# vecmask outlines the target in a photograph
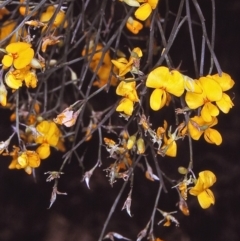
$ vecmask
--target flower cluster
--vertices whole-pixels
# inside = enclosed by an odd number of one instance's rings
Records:
[[[37,133],[38,133],[35,139],[35,142],[40,145],[37,149],[36,151],[39,155],[41,159],[46,159],[50,154],[50,146],[57,148],[57,149],[62,146],[61,143],[61,133],[56,124],[52,121],[41,121],[36,127]]]
[[[127,141],[128,135],[124,132],[123,137],[121,143],[117,144],[113,140],[108,138],[104,138],[104,141],[106,145],[106,150],[110,153],[110,157],[111,157],[117,160],[106,169],[107,175],[109,177],[109,181],[112,186],[116,180],[117,179],[121,178],[125,180],[128,180],[128,174],[129,168],[132,164],[132,160],[129,152],[127,148],[127,144],[126,139]]]
[[[222,72],[221,76],[217,74],[213,75],[207,75],[206,77],[202,77],[197,80],[195,80],[195,84],[198,85],[198,88],[187,91],[185,98],[187,104],[190,109],[195,109],[201,107],[201,115],[202,119],[206,122],[210,122],[219,115],[219,109],[224,113],[228,113],[233,106],[231,98],[224,92],[232,88],[234,84],[234,82],[228,74]],[[213,104],[215,101],[216,105]]]
[[[37,78],[36,71],[37,69],[41,69],[44,67],[44,63],[40,62],[38,59],[34,58],[34,51],[30,43],[24,42],[16,42],[8,44],[5,49],[1,49],[5,54],[2,60],[3,68],[5,69],[9,69],[5,76],[5,82],[7,86],[14,90],[19,89],[22,85],[24,81],[27,88],[36,88],[38,80]],[[4,88],[2,84],[2,88]]]
[[[44,3],[40,6],[33,1],[19,0],[14,11],[6,6],[0,10],[0,19],[3,23],[0,30],[1,51],[0,88],[0,104],[14,113],[10,116],[13,132],[9,137],[0,141],[0,155],[7,156],[11,159],[9,169],[23,170],[27,173],[35,175],[35,170],[46,159],[51,160],[51,155],[55,150],[65,152],[64,140],[68,149],[58,170],[44,170],[43,174],[48,174],[47,182],[54,181],[49,209],[55,201],[58,195],[67,193],[58,191],[58,183],[63,180],[59,179],[67,163],[77,159],[82,174],[82,179],[90,190],[90,180],[96,169],[103,165],[111,187],[118,180],[125,183],[111,210],[110,216],[126,194],[122,207],[132,218],[131,204],[140,179],[158,187],[155,203],[147,223],[136,239],[138,241],[145,239],[153,241],[161,241],[154,233],[156,219],[161,215],[159,223],[165,227],[172,225],[180,226],[174,211],[163,210],[161,199],[163,191],[167,193],[170,183],[177,195],[176,206],[183,215],[190,216],[189,199],[195,197],[204,210],[215,204],[215,198],[211,188],[217,179],[211,170],[202,170],[196,178],[193,168],[195,164],[193,140],[198,141],[202,135],[208,144],[220,145],[223,140],[221,131],[216,129],[221,112],[227,114],[234,105],[231,94],[227,93],[234,85],[232,78],[221,70],[214,53],[213,43],[204,36],[209,49],[202,47],[201,51],[195,49],[195,33],[189,34],[192,45],[195,79],[186,75],[193,70],[187,67],[184,73],[177,64],[171,48],[180,35],[184,21],[191,32],[195,30],[189,13],[184,17],[180,10],[185,6],[188,12],[193,6],[197,8],[196,15],[204,19],[195,0],[188,10],[188,1],[179,3],[179,11],[172,11],[172,4],[160,10],[160,0],[120,0],[109,5],[106,1],[83,1],[81,5],[77,0],[69,1],[60,1],[59,5]],[[199,67],[197,55],[207,52],[213,62],[208,74],[203,74],[206,67],[202,54]],[[186,168],[173,163],[179,153],[189,153],[189,161]],[[130,239],[114,231],[102,235],[99,239]],[[85,165],[87,157],[95,157],[96,160],[92,166],[92,160]],[[218,74],[212,74],[212,69],[216,69]],[[169,15],[173,24],[168,24]],[[109,218],[104,225],[104,230],[108,223]],[[174,172],[178,168],[178,176]],[[185,61],[182,66],[188,66]],[[181,162],[186,163],[185,157]],[[103,145],[107,150],[102,150]]]
[[[121,0],[119,1],[124,2],[128,5],[134,7],[138,7],[138,8],[135,12],[135,17],[140,20],[143,21],[144,21],[149,17],[153,10],[157,7],[158,3],[158,0]]]
[[[112,60],[112,63],[117,67],[118,71],[118,75],[119,79],[123,79],[118,85],[116,90],[116,94],[124,97],[120,102],[115,111],[122,112],[128,117],[131,116],[134,108],[134,103],[139,101],[138,95],[136,89],[136,82],[134,78],[125,78],[125,75],[130,72],[134,77],[134,74],[142,75],[142,72],[140,70],[140,60],[142,56],[142,52],[140,48],[137,47],[132,50],[129,60],[125,59],[127,58],[122,57],[116,60]]]

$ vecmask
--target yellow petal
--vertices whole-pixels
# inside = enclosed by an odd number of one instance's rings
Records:
[[[44,135],[47,133],[50,127],[50,122],[47,121],[43,121],[39,123],[36,128],[38,132],[39,132]]]
[[[126,26],[128,29],[130,31],[134,34],[138,34],[139,32],[143,27],[142,23],[138,22],[140,21],[133,20],[132,22],[127,21]]]
[[[200,206],[204,209],[208,208],[210,205],[215,203],[215,199],[213,194],[211,190],[209,189],[207,189],[207,190],[201,193],[197,196]]]
[[[222,97],[222,89],[220,85],[214,80],[212,78],[202,77],[199,80],[203,88],[208,100],[211,101],[219,101]]]
[[[22,167],[20,168],[23,168],[27,166],[28,164],[28,157],[26,153],[27,152],[25,152],[21,154],[17,159],[18,164]]]
[[[5,78],[5,82],[10,88],[15,89],[19,89],[20,86],[21,88],[22,84],[22,80],[16,79],[14,75],[8,72],[7,74],[6,72]]]
[[[178,97],[179,97],[183,94],[184,90],[184,80],[182,75],[179,71],[175,70],[174,70],[170,72],[168,82],[166,86],[166,91]]]
[[[217,74],[210,76],[206,76],[212,78],[216,81],[218,82],[218,83],[221,87],[223,91],[226,91],[232,88],[235,83],[231,78],[231,76],[225,73],[224,74],[223,72],[221,77]]]
[[[50,123],[50,127],[47,133],[46,132],[46,137],[47,141],[50,146],[54,146],[54,148],[57,144],[60,136],[60,132],[56,124],[52,121]]]
[[[131,116],[133,111],[133,102],[130,100],[126,98],[123,98],[120,102],[116,109],[116,111],[120,112],[124,112],[127,115]]]
[[[29,166],[28,166],[24,168],[25,172],[30,175],[32,174],[32,168]]]
[[[27,151],[28,161],[28,166],[35,168],[39,166],[40,164],[40,158],[38,154],[34,151]]]
[[[159,67],[150,72],[150,73],[147,78],[146,82],[146,86],[150,88],[159,88],[166,87],[166,83],[168,82],[169,74],[169,69],[166,67],[162,66],[160,67]]]
[[[227,94],[223,93],[222,99],[218,101],[216,101],[216,103],[220,110],[224,113],[228,113],[230,110],[234,105],[231,99]]]
[[[192,118],[191,118],[189,122],[188,123],[188,129],[189,133],[192,138],[192,139],[196,140],[200,140],[199,139],[203,133],[202,129],[201,131],[200,128],[203,124],[204,126],[204,122],[202,118],[203,117],[196,116]]]
[[[167,98],[166,93],[164,90],[160,89],[155,89],[152,93],[150,97],[150,106],[152,110],[156,111],[162,108],[166,103]]]
[[[220,145],[222,143],[222,139],[221,134],[216,130],[211,128],[207,128],[209,129],[205,130],[204,135],[205,140],[209,143],[212,144]]]
[[[130,72],[132,67],[132,63],[127,61],[125,58],[120,58],[116,61],[117,60],[111,60],[111,61],[119,70],[119,76],[123,76],[129,72]]]
[[[136,83],[135,81],[129,82],[121,81],[118,86],[116,90],[116,94],[127,98],[134,102],[138,102],[139,101],[137,93],[135,87],[136,89]]]
[[[2,64],[6,67],[10,67],[12,65],[13,61],[13,57],[10,55],[4,55],[3,59],[2,60]]]
[[[32,88],[36,88],[37,84],[37,77],[35,73],[31,71],[29,71],[26,75],[24,79],[26,85],[29,89],[30,87]]]
[[[152,9],[149,3],[144,3],[146,4],[142,4],[135,12],[135,17],[140,20],[143,21],[144,21],[148,18],[152,11]]]
[[[22,53],[20,53],[18,58],[14,59],[13,64],[16,69],[21,69],[27,66],[28,65],[29,65],[32,60],[34,56],[34,50],[31,48],[27,48],[29,49],[26,49],[22,51],[20,52]]]
[[[216,182],[216,177],[215,175],[212,171],[206,170],[199,173],[199,180],[200,178],[203,184],[202,186],[204,190],[205,189],[206,189],[210,187]]]
[[[6,48],[6,51],[10,53],[18,53],[23,51],[29,48],[31,48],[31,44],[24,42],[15,42],[17,43],[13,43],[9,44]]]
[[[190,194],[194,196],[198,196],[200,193],[204,191],[203,185],[204,185],[203,181],[199,178],[198,178],[197,182],[194,187],[192,187],[189,191]]]
[[[171,139],[170,138],[167,142],[167,149],[165,153],[165,155],[172,157],[176,157],[177,153],[177,146],[176,141],[174,141]]]
[[[134,48],[131,52],[131,57],[135,57],[135,56],[139,58],[141,58],[143,56],[142,51],[139,47]]]
[[[195,109],[203,105],[204,103],[204,97],[203,93],[201,94],[199,94],[191,92],[187,92],[185,96],[185,100],[187,104],[190,109]]]
[[[148,0],[148,2],[153,10],[154,9],[155,9],[157,5],[159,0]]]
[[[125,96],[126,94],[127,93],[132,91],[135,90],[136,86],[136,82],[135,81],[129,82],[121,81],[116,89],[116,94],[121,96]]]
[[[38,154],[41,160],[42,159],[47,159],[45,158],[49,157],[50,153],[50,148],[49,144],[45,143],[44,143],[38,147],[36,151]]]
[[[193,92],[199,94],[203,93],[202,92],[202,90],[199,84],[198,85],[198,81],[191,78],[185,75],[183,75],[184,83],[184,87],[186,91]]]
[[[201,115],[204,120],[204,121],[208,122],[212,121],[212,117],[214,116],[215,117],[219,115],[219,110],[215,105],[210,102],[207,103],[206,102],[201,111]]]

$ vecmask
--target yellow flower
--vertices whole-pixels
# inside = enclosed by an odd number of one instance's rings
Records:
[[[17,160],[19,165],[23,168],[25,168],[27,166],[34,167],[34,168],[39,166],[40,164],[40,159],[38,155],[35,151],[31,151],[27,150],[27,151],[22,152],[20,156],[19,156]]]
[[[142,23],[139,23],[141,22],[135,20],[131,17],[129,17],[127,21],[126,26],[128,29],[130,31],[134,34],[138,34],[139,32],[143,27]]]
[[[51,146],[55,147],[58,143],[59,139],[61,135],[61,133],[56,124],[52,121],[43,121],[37,125],[36,128],[39,134],[36,138],[35,142],[40,144],[44,143],[48,143]]]
[[[140,20],[144,21],[145,20],[149,17],[152,12],[156,7],[158,3],[158,0],[138,0],[139,3],[143,2],[143,3],[135,12],[135,17]]]
[[[19,9],[19,13],[23,16],[26,16],[31,13],[31,9],[35,8],[33,7],[35,6],[28,6],[28,10],[26,6],[20,5]],[[20,0],[20,3],[26,3],[26,0]],[[32,16],[34,16],[38,13],[36,11]]]
[[[163,154],[172,157],[176,157],[177,151],[177,146],[176,141],[177,137],[176,134],[177,130],[172,134],[169,130],[168,135],[169,138],[168,139],[166,134],[167,132],[167,123],[168,122],[164,121],[164,127],[165,133],[164,131],[164,136],[163,140],[164,144],[161,148],[161,152],[163,152]]]
[[[14,148],[13,150],[9,155],[13,157],[12,161],[9,166],[9,169],[23,169],[29,174],[33,173],[32,172],[32,168],[35,168],[39,166],[40,164],[40,159],[38,154],[34,151],[27,150],[21,153],[19,148],[14,146]]]
[[[222,139],[221,134],[216,130],[209,127],[211,127],[217,124],[218,122],[217,117],[213,118],[211,122],[205,122],[203,118],[200,116],[196,116],[192,118],[191,118],[189,122],[188,123],[188,130],[191,137],[195,140],[199,140],[199,139],[204,132],[204,138],[208,143],[213,144],[219,145],[222,143]]]
[[[210,171],[206,170],[199,173],[199,177],[194,187],[189,190],[189,193],[194,196],[197,196],[200,206],[204,209],[208,208],[211,204],[215,204],[215,199],[214,195],[210,189],[208,188],[211,187],[216,181],[216,176]]]
[[[12,160],[8,168],[11,169],[16,169],[17,161],[17,159],[19,155],[20,148],[15,146],[13,146],[13,151],[8,154],[8,155],[12,157]]]
[[[36,88],[38,80],[36,75],[35,70],[30,70],[32,71],[28,71],[25,76],[24,80],[27,87],[30,88],[30,87],[32,88]]]
[[[118,76],[120,77],[124,76],[129,72],[131,72],[133,74],[140,74],[138,75],[144,74],[139,70],[140,66],[140,60],[142,56],[142,52],[140,48],[138,46],[131,51],[131,55],[129,59],[129,62],[126,58],[122,57],[116,60],[111,60],[114,65],[119,69],[119,73]]]
[[[35,142],[39,144],[41,144],[37,149],[36,151],[39,155],[41,159],[46,159],[50,154],[50,146],[57,148],[62,148],[59,150],[64,151],[65,151],[65,149],[61,140],[61,135],[62,135],[56,124],[52,121],[43,121],[37,125],[36,128],[38,134],[35,139]]]
[[[199,106],[203,106],[202,110],[201,111],[201,115],[206,122],[211,122],[212,118],[218,116],[219,112],[219,110],[212,102],[221,100],[223,93],[223,91],[220,85],[214,79],[207,77],[201,77],[200,79],[196,81],[198,85],[202,88],[202,93],[188,92],[186,94],[185,98],[186,102],[190,109],[195,109],[201,107]]]
[[[123,98],[120,102],[116,109],[116,111],[120,112],[124,112],[126,115],[131,116],[133,111],[133,106],[134,104],[132,100],[131,102],[131,100],[127,98]]]
[[[34,55],[34,51],[31,47],[31,44],[30,44],[23,42],[15,42],[17,43],[12,43],[7,46],[6,49],[6,50],[8,54],[3,56],[2,63],[4,66],[5,67],[10,67],[13,63],[13,66],[17,69],[21,69],[25,67],[30,64],[31,60],[32,60]]]
[[[167,67],[162,66],[157,68],[150,72],[146,81],[146,86],[150,88],[155,88],[155,89],[152,93],[150,99],[150,105],[152,109],[156,111],[160,109],[166,104],[169,97],[168,98],[168,93],[172,94],[178,97],[182,95],[184,91],[184,82],[182,74],[179,71],[175,70],[170,71]]]
[[[213,79],[221,86],[222,90],[222,91],[226,91],[232,88],[235,83],[228,74],[224,73],[222,73],[222,76],[220,76],[217,74],[210,76],[206,76]],[[228,113],[229,111],[234,105],[231,99],[227,94],[223,93],[222,98],[218,101],[216,101],[216,104],[220,110],[224,113]]]
[[[17,69],[12,71],[11,70],[7,73],[5,77],[5,81],[8,86],[13,89],[17,89],[22,86],[22,81],[25,81],[26,86],[29,88],[36,88],[38,80],[36,75],[35,70],[30,70],[30,66],[29,65],[21,69]]]
[[[10,71],[6,73],[5,77],[5,81],[8,87],[9,87],[15,90],[20,88],[22,85],[22,81],[21,79],[17,79],[16,76],[11,72],[13,71]]]
[[[38,154],[41,160],[42,159],[46,159],[50,154],[50,145],[47,143],[42,143],[36,150],[36,151]]]
[[[119,73],[118,76],[120,77],[124,76],[129,72],[131,71],[133,62],[130,62],[125,58],[122,57],[116,60],[111,60],[114,65],[119,69]]]
[[[228,94],[223,93],[221,100],[217,101],[216,100],[216,104],[220,110],[224,113],[228,113],[230,110],[234,105],[231,99]]]
[[[130,100],[134,102],[139,102],[139,100],[136,90],[136,81],[129,82],[121,81],[118,86],[116,90],[116,94],[124,97],[129,99]]]
[[[116,111],[121,112],[123,111],[125,114],[129,116],[132,115],[134,102],[139,102],[139,99],[136,90],[136,81],[128,82],[121,81],[118,86],[116,90],[116,94],[125,97],[120,102],[116,109]]]
[[[65,19],[65,13],[64,11],[60,9],[60,10],[57,14],[55,18],[53,23],[53,27],[57,28],[58,27],[63,23],[64,23],[63,27],[66,28],[68,24],[66,20]],[[40,22],[46,23],[49,22],[52,17],[53,16],[56,9],[54,6],[49,6],[46,11],[47,12],[43,12],[40,18]]]

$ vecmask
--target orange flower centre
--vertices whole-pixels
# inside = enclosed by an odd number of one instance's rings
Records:
[[[12,55],[13,59],[17,59],[19,56],[19,54],[17,53],[12,53]]]
[[[204,104],[211,102],[212,101],[210,101],[206,98],[204,98]]]

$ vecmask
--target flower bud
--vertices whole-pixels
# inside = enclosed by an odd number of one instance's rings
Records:
[[[143,138],[139,138],[137,141],[137,153],[140,154],[144,154],[145,150],[145,144]]]
[[[185,175],[187,173],[187,169],[184,167],[180,166],[179,168],[178,166],[178,172],[181,174]]]
[[[136,135],[131,135],[133,136],[130,136],[127,142],[127,148],[128,150],[132,149],[135,144],[136,140]]]

